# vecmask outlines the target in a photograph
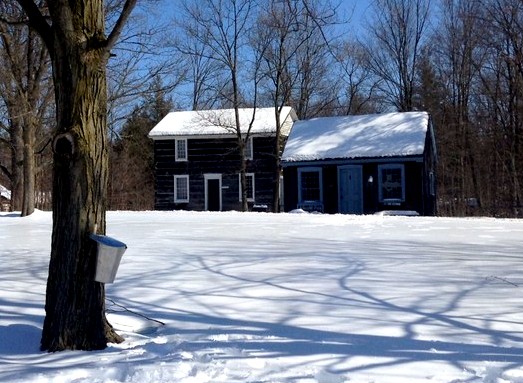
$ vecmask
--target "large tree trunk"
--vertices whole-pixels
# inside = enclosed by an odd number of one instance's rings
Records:
[[[114,332],[105,315],[105,289],[102,283],[94,281],[96,254],[96,244],[88,237],[97,227],[100,234],[105,232],[106,199],[108,174],[107,112],[106,78],[105,71],[109,51],[101,48],[104,37],[103,0],[92,0],[85,3],[77,1],[73,7],[73,16],[67,13],[68,8],[58,4],[48,3],[53,21],[54,45],[51,50],[56,97],[58,128],[53,141],[54,161],[53,184],[53,222],[52,247],[46,298],[46,314],[41,343],[41,350],[55,351],[70,349],[92,350],[105,348],[108,342],[122,342],[122,338]]]

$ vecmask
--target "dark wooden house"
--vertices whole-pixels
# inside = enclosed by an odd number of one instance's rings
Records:
[[[328,117],[296,122],[289,136],[282,158],[285,196],[284,201],[285,212],[299,208],[309,211],[319,211],[327,213],[370,214],[382,211],[415,212],[420,215],[436,215],[436,180],[435,169],[437,158],[433,128],[429,115],[424,112],[406,112],[356,116]]]
[[[155,210],[172,210],[179,209],[205,211],[241,210],[240,155],[234,121],[234,109],[217,110],[171,112],[152,129],[148,136],[154,140],[155,176]],[[253,115],[254,109],[240,109],[240,115],[242,138],[246,138],[245,153],[247,160],[247,197],[250,209],[272,210],[275,161],[274,150],[276,135],[276,121],[274,108],[257,108]],[[280,115],[281,135],[286,138],[297,116],[291,107],[284,107]]]

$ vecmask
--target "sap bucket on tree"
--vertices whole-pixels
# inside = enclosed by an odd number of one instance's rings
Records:
[[[90,238],[97,242],[97,261],[96,266],[95,281],[103,283],[113,283],[122,257],[127,248],[126,244],[111,237],[103,235],[91,234]]]

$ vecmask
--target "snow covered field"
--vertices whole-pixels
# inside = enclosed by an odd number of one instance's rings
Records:
[[[76,383],[257,382],[327,383],[356,382],[450,382],[522,383],[523,375],[523,221],[514,220],[296,214],[163,212],[109,212],[107,233],[129,245],[114,284],[106,285],[110,320],[127,341],[98,352],[66,352],[51,354],[39,352],[51,227],[51,213],[38,212],[26,219],[3,213],[0,217],[0,382]]]

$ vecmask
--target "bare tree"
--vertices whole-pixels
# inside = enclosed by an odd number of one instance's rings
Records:
[[[180,64],[181,56],[173,46],[169,44],[170,34],[168,24],[168,20],[162,21],[161,14],[164,10],[159,7],[157,0],[145,0],[140,3],[137,14],[131,16],[129,21],[122,31],[122,35],[112,50],[107,70],[108,88],[108,96],[109,126],[114,138],[123,124],[133,113],[143,97],[154,96],[156,91],[152,91],[150,84],[157,78],[162,78],[162,87],[159,91],[167,94],[173,92],[185,79],[187,75],[187,69]],[[107,18],[113,23],[117,20],[121,5],[121,0],[106,1]]]
[[[521,164],[523,160],[523,6],[520,0],[486,0],[483,5],[486,12],[484,20],[488,28],[483,28],[482,41],[488,50],[488,56],[481,66],[481,76],[482,92],[485,96],[486,103],[481,106],[489,111],[488,120],[495,129],[492,133],[495,138],[495,144],[491,151],[497,155],[490,163],[497,163],[501,166],[495,178],[507,180],[493,194],[496,199],[496,204],[508,205],[508,209],[516,217],[521,215],[522,200],[523,170]],[[502,206],[497,205],[496,211],[501,210]]]
[[[325,88],[332,89],[332,86],[323,86],[327,80],[328,65],[327,60],[330,55],[326,27],[334,21],[335,9],[328,1],[321,4],[315,1],[287,0],[278,1],[268,0],[257,18],[257,27],[254,31],[251,43],[262,62],[261,72],[265,80],[265,91],[270,104],[274,107],[276,126],[276,134],[273,153],[275,160],[273,183],[273,211],[278,213],[280,204],[280,182],[281,170],[280,159],[286,139],[282,135],[281,113],[285,105],[293,105],[299,118],[304,118],[317,114],[335,98],[322,92]]]
[[[378,83],[369,66],[364,64],[368,61],[365,53],[360,44],[348,41],[341,42],[341,46],[337,49],[336,60],[340,71],[336,73],[339,81],[334,84],[338,95],[338,102],[336,108],[336,114],[340,115],[361,114],[377,112],[380,108],[377,104],[374,96]]]
[[[52,97],[51,77],[49,73],[49,60],[47,51],[40,38],[23,23],[23,12],[16,4],[3,2],[0,6],[0,85],[0,96],[5,105],[8,117],[7,121],[3,123],[3,129],[9,133],[9,145],[12,153],[10,170],[5,163],[1,167],[11,182],[12,209],[21,211],[22,216],[31,215],[35,208],[35,190],[37,138],[38,132],[43,130]]]
[[[108,176],[107,157],[107,91],[105,70],[111,52],[137,0],[126,0],[112,31],[106,37],[103,0],[52,1],[47,3],[49,14],[45,14],[32,0],[17,0],[26,13],[31,27],[39,33],[48,49],[52,64],[56,104],[57,128],[52,141],[54,156],[53,189],[53,226],[51,255],[46,295],[46,312],[41,343],[41,350],[56,351],[68,349],[92,350],[105,348],[108,342],[121,342],[122,338],[115,332],[105,316],[105,286],[94,279],[96,252],[96,245],[90,238],[90,234],[97,231],[104,234],[106,229],[107,183]]]
[[[244,52],[247,48],[247,40],[256,2],[252,0],[204,0],[199,2],[184,2],[183,21],[179,23],[187,37],[188,44],[183,48],[185,53],[193,57],[195,62],[199,63],[203,60],[209,60],[216,64],[216,68],[220,68],[223,72],[226,86],[223,86],[221,95],[234,110],[234,130],[240,159],[239,167],[242,202],[242,210],[248,210],[245,148],[249,138],[250,130],[242,127],[239,110],[242,105],[241,66],[247,61],[247,56]],[[254,101],[252,121],[254,121],[256,106]]]
[[[414,99],[415,83],[419,57],[427,32],[431,0],[376,0],[374,4],[374,16],[368,27],[371,39],[362,43],[368,54],[370,68],[381,81],[380,90],[390,103],[394,105],[398,111],[410,111],[415,108]]]
[[[446,98],[442,100],[440,105],[443,110],[444,120],[440,121],[438,129],[440,153],[440,173],[443,180],[441,191],[443,196],[447,194],[448,208],[456,214],[466,214],[468,208],[467,201],[481,204],[480,172],[477,159],[477,148],[479,144],[476,139],[473,116],[472,116],[474,100],[475,81],[477,81],[478,68],[482,61],[483,49],[480,40],[483,27],[480,23],[480,3],[461,0],[444,0],[442,4],[442,21],[435,36],[433,47],[436,57],[435,67],[438,68],[438,75],[446,90]]]

